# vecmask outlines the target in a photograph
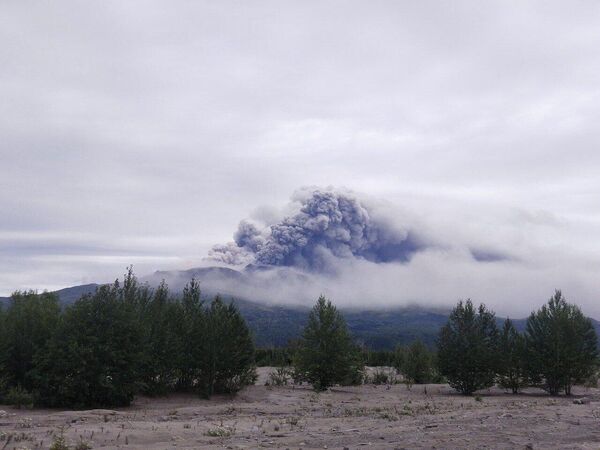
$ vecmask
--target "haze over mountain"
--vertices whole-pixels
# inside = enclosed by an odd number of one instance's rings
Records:
[[[178,284],[193,278],[201,281],[203,297],[207,299],[220,293],[226,301],[234,301],[240,310],[252,331],[257,347],[284,347],[292,340],[299,338],[308,317],[309,306],[273,304],[266,303],[257,298],[232,297],[227,287],[239,283],[249,283],[255,271],[241,271],[220,267],[206,267],[172,272],[158,271],[149,278],[169,280],[175,292],[180,288]],[[429,346],[434,347],[440,329],[448,319],[449,310],[415,305],[402,307],[374,308],[367,302],[357,308],[341,308],[354,338],[357,342],[372,350],[392,350],[398,345],[404,345],[419,339]],[[86,284],[56,291],[63,306],[71,304],[83,295],[94,292],[98,284]],[[518,330],[523,330],[525,326],[525,318],[511,317]],[[600,337],[600,322],[592,319],[596,331]],[[0,306],[9,299],[0,297]],[[499,326],[503,321],[503,317],[497,316]]]

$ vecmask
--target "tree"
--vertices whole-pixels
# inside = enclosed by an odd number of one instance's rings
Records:
[[[447,323],[440,332],[438,340],[438,363],[441,374],[447,377],[450,386],[464,394],[469,395],[478,390],[490,387],[494,384],[497,365],[496,361],[498,340],[498,332],[495,320],[494,313],[487,310],[482,303],[476,311],[471,300],[464,302],[460,301],[451,313]]]
[[[316,391],[324,390],[335,384],[351,384],[361,378],[363,367],[360,353],[358,349],[353,343],[344,319],[342,315],[330,301],[321,296],[309,314],[308,323],[305,327],[294,363],[295,369],[301,378],[311,383]]]
[[[412,384],[421,384],[429,382],[432,377],[432,360],[430,352],[424,344],[419,340],[412,343],[406,350],[404,354],[404,359],[400,371],[407,380]]]
[[[256,373],[254,363],[254,345],[250,331],[240,313],[233,303],[227,305],[217,296],[204,314],[200,316],[193,335],[194,342],[198,343],[196,357],[200,364],[198,389],[204,396],[209,397],[216,393],[235,393],[245,386],[254,383],[256,379]]]
[[[144,392],[151,395],[164,394],[173,390],[178,382],[178,366],[181,361],[182,340],[186,337],[181,335],[180,330],[183,319],[183,313],[181,304],[177,299],[170,296],[168,285],[163,280],[154,291],[152,297],[145,307],[142,318],[142,324],[144,335],[144,368],[143,372]]]
[[[34,365],[34,356],[38,348],[43,347],[52,334],[58,322],[60,313],[57,295],[46,292],[39,294],[35,291],[19,292],[13,294],[7,309],[2,315],[3,317],[0,329],[0,386],[4,385],[4,389],[15,388],[22,388],[30,391],[33,386],[31,376]]]
[[[141,357],[141,334],[134,316],[134,311],[127,302],[123,302],[123,292],[118,283],[100,287],[94,295],[84,296],[66,309],[52,337],[35,356],[35,387],[41,404],[54,407],[101,407],[129,405],[139,387],[139,368]]]
[[[541,309],[531,314],[527,321],[525,337],[529,370],[532,379],[540,383],[542,387],[552,395],[557,395],[563,390],[570,396],[572,384],[585,380],[594,372],[598,358],[597,337],[591,320],[585,316],[577,306],[567,303],[560,290],[557,290],[552,298]]]
[[[505,389],[510,389],[514,395],[522,388],[528,384],[528,380],[525,359],[525,341],[522,335],[517,332],[511,320],[507,318],[504,323],[502,331],[500,334],[499,343],[498,379],[499,385]]]
[[[177,327],[178,332],[181,345],[178,364],[179,379],[177,389],[185,391],[191,389],[200,375],[201,368],[199,364],[202,358],[197,356],[196,350],[202,348],[202,342],[197,342],[194,338],[196,334],[202,339],[202,333],[195,333],[197,328],[203,327],[205,323],[204,318],[204,310],[201,298],[200,286],[197,280],[193,279],[184,287],[181,303],[181,319]]]

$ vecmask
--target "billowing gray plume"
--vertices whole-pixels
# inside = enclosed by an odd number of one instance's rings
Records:
[[[398,228],[385,218],[385,214],[376,214],[373,208],[362,202],[353,193],[336,191],[332,189],[313,189],[298,191],[293,199],[297,208],[295,212],[276,223],[263,225],[253,221],[243,220],[234,235],[234,241],[224,245],[216,245],[210,252],[210,258],[227,264],[240,265],[254,264],[264,266],[289,266],[309,270],[333,270],[335,261],[346,258],[360,258],[374,262],[407,261],[413,253],[421,247],[410,230]]]

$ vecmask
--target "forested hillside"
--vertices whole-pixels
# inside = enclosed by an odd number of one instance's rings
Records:
[[[404,345],[419,339],[429,346],[434,346],[439,330],[448,320],[448,311],[415,307],[384,310],[358,310],[341,308],[350,330],[357,341],[372,350],[390,350],[399,345]],[[307,320],[308,308],[264,304],[254,301],[235,299],[236,304],[247,322],[255,337],[256,346],[260,348],[285,346],[289,341],[298,338]],[[89,284],[64,289],[57,291],[62,305],[71,304],[83,294],[95,292],[97,284]],[[512,320],[519,332],[523,330],[526,318]],[[593,320],[596,330],[600,335],[600,322]],[[503,322],[504,318],[498,317],[498,323]],[[9,298],[0,298],[6,302]]]

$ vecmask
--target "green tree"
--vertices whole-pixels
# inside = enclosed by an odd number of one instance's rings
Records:
[[[183,315],[181,304],[177,299],[170,296],[168,285],[163,280],[154,291],[150,301],[145,306],[142,321],[144,336],[144,360],[143,381],[145,386],[144,393],[152,395],[165,394],[175,389],[178,381],[178,366],[181,361],[182,337],[179,327],[182,325]]]
[[[498,332],[493,312],[488,311],[482,303],[476,311],[471,301],[465,302],[460,301],[451,313],[447,323],[440,332],[438,340],[438,363],[441,374],[447,378],[450,386],[464,394],[469,395],[476,391],[493,385],[496,373],[497,361]]]
[[[522,388],[528,384],[525,356],[525,341],[523,336],[517,332],[511,320],[507,318],[504,323],[502,331],[499,338],[498,367],[498,379],[499,385],[505,389],[510,389],[515,395]]]
[[[177,389],[185,391],[192,389],[201,372],[200,362],[202,356],[197,354],[197,349],[202,349],[202,341],[197,342],[195,337],[203,338],[201,331],[197,333],[196,330],[204,326],[204,310],[201,298],[200,286],[197,280],[193,279],[184,287],[181,303],[181,317],[177,329],[179,334],[180,346],[178,366],[178,371],[179,377]]]
[[[124,406],[129,404],[138,390],[141,336],[133,310],[128,303],[123,301],[123,292],[118,283],[100,287],[94,295],[84,296],[66,309],[53,336],[35,357],[35,385],[40,403],[47,406],[60,407],[93,407]]]
[[[194,341],[198,343],[196,360],[200,362],[200,371],[198,390],[206,397],[219,393],[235,393],[245,386],[254,383],[256,379],[256,374],[254,362],[254,345],[250,331],[238,310],[233,303],[226,305],[218,295],[200,318],[192,336]]]
[[[406,349],[403,363],[400,370],[403,376],[412,383],[419,384],[430,382],[432,378],[432,358],[430,353],[426,346],[419,340],[415,341]]]
[[[310,382],[315,390],[324,390],[335,384],[351,384],[362,377],[363,367],[360,351],[353,343],[343,316],[330,301],[321,296],[311,311],[301,339],[294,363],[295,369],[300,378]]]
[[[398,345],[394,351],[393,361],[393,365],[397,372],[402,374],[403,372],[406,359],[407,347],[402,345]]]
[[[33,386],[31,376],[34,365],[34,356],[37,350],[45,345],[52,334],[59,320],[60,312],[57,295],[46,292],[39,294],[35,291],[19,292],[13,294],[7,309],[3,313],[2,325],[0,329],[0,385],[6,389],[17,387],[30,391]]]
[[[560,290],[557,290],[552,298],[540,309],[530,315],[527,322],[525,335],[529,370],[531,379],[540,383],[542,387],[552,395],[557,395],[563,390],[570,396],[573,384],[581,382],[592,374],[595,370],[598,356],[597,337],[591,320],[585,316],[577,306],[567,303]]]

